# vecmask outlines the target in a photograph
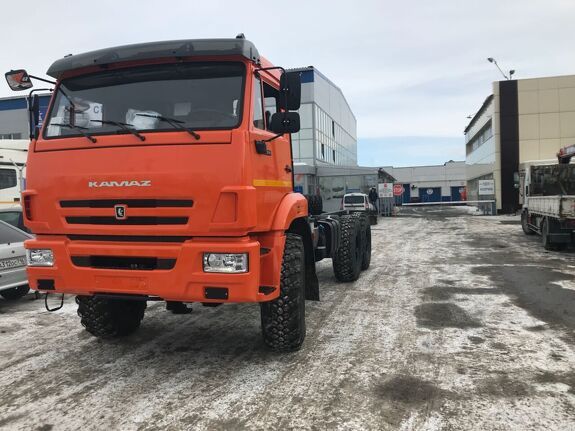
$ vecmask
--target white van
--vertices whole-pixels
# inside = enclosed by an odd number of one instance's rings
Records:
[[[349,193],[344,195],[342,202],[342,210],[357,211],[375,211],[374,206],[370,203],[367,195],[362,193]]]

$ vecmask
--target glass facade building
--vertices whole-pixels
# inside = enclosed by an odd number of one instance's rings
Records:
[[[304,163],[313,166],[357,166],[357,145],[356,120],[341,90],[314,67],[306,67],[289,70],[301,72],[302,88],[302,104],[299,111],[301,120],[301,132],[292,135],[292,144],[294,161]]]
[[[480,180],[494,180],[494,173],[497,169],[496,164],[496,160],[497,156],[494,121],[495,110],[494,101],[494,96],[490,95],[485,101],[476,115],[465,130],[466,154],[467,199],[471,201],[484,200],[492,200],[496,199],[495,195],[485,195],[479,196],[478,191],[478,185]]]

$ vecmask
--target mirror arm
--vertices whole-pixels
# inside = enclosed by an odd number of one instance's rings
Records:
[[[257,140],[255,141],[256,153],[264,155],[271,156],[271,152],[267,147],[267,142],[269,142],[278,138],[279,137],[283,136],[283,132],[265,140]]]
[[[274,140],[282,136],[283,136],[284,133],[280,133],[276,135],[275,135],[272,137],[268,139],[261,141],[265,143],[266,143]]]
[[[255,72],[256,74],[261,71],[274,70],[280,70],[283,72],[281,73],[286,73],[285,69],[283,67],[277,66],[275,67],[259,68],[255,70]]]
[[[49,80],[32,75],[27,75],[31,78],[47,83],[54,85],[56,85],[56,82],[54,81]]]

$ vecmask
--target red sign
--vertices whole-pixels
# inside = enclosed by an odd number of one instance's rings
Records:
[[[393,188],[393,192],[394,196],[400,196],[404,193],[404,189],[402,184],[394,184]]]

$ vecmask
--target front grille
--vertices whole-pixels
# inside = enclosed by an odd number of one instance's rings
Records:
[[[176,259],[167,258],[145,257],[133,257],[111,256],[72,256],[71,258],[74,265],[80,267],[88,267],[100,269],[133,270],[169,270],[175,267]]]
[[[112,208],[117,205],[125,205],[130,208],[178,208],[193,207],[193,200],[157,199],[106,199],[104,200],[68,200],[60,201],[60,206],[63,208]]]
[[[70,216],[65,218],[68,224],[80,224],[103,225],[184,225],[188,223],[188,217],[172,217],[150,216],[139,216],[129,217],[126,219],[118,219],[114,217],[106,216]]]
[[[178,243],[182,243],[192,238],[188,236],[140,236],[118,235],[86,235],[74,234],[66,236],[71,240],[76,241],[94,241],[117,242],[159,242]]]

